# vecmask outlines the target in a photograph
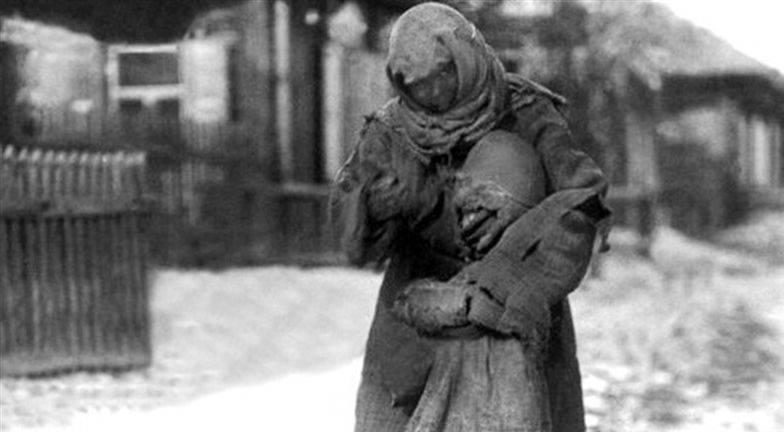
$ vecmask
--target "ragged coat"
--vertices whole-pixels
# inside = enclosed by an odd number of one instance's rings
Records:
[[[368,118],[357,147],[337,178],[335,206],[344,236],[344,247],[353,263],[386,262],[386,269],[367,344],[357,408],[357,431],[402,431],[421,394],[430,369],[436,340],[424,337],[395,318],[389,311],[401,288],[414,279],[429,278],[445,280],[460,272],[490,291],[503,304],[474,304],[471,318],[477,325],[507,333],[520,327],[539,326],[549,332],[545,363],[553,431],[561,432],[584,431],[581,385],[573,326],[567,297],[579,284],[587,270],[597,234],[605,230],[609,214],[602,202],[607,186],[603,174],[591,158],[576,148],[560,108],[564,100],[534,83],[510,74],[507,79],[508,98],[516,104],[494,128],[509,131],[534,144],[547,174],[548,198],[508,227],[500,243],[484,259],[468,264],[458,258],[459,252],[443,233],[449,223],[439,223],[449,182],[461,154],[423,155],[409,145],[389,104]],[[384,197],[391,217],[369,211],[372,183],[390,173],[400,184],[399,193]]]

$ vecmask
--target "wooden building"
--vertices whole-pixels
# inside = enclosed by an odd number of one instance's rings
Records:
[[[242,196],[247,210],[240,212],[247,222],[228,224],[236,227],[250,225],[253,240],[246,247],[247,259],[255,262],[274,260],[321,262],[341,259],[333,233],[329,229],[327,205],[330,185],[334,175],[355,144],[365,116],[381,105],[391,94],[385,75],[385,45],[391,23],[412,1],[371,1],[248,0],[230,6],[207,10],[195,19],[181,44],[183,50],[194,52],[212,46],[216,54],[206,56],[204,61],[210,68],[201,67],[196,59],[182,62],[182,74],[186,82],[185,97],[194,99],[184,105],[183,115],[190,118],[189,107],[207,100],[198,94],[198,86],[188,86],[187,79],[221,85],[224,91],[213,92],[218,105],[231,107],[229,116],[217,116],[209,123],[245,125],[244,133],[255,150],[251,156],[256,163],[241,169],[238,175],[225,177],[222,185],[212,185],[222,198],[232,194]],[[203,124],[206,119],[185,118]],[[226,66],[217,68],[214,58]]]
[[[638,76],[647,77],[657,101],[655,132],[656,157],[661,185],[658,200],[662,221],[693,234],[707,234],[739,220],[747,212],[758,206],[781,206],[784,199],[784,186],[782,166],[784,139],[781,132],[784,121],[784,79],[780,73],[741,53],[711,33],[677,17],[663,6],[644,2],[606,2],[590,12],[593,22],[591,35],[606,54],[636,71]]]
[[[566,112],[577,146],[588,153],[603,167],[611,183],[608,199],[614,211],[616,224],[631,226],[645,236],[653,230],[656,200],[660,190],[659,170],[656,162],[657,140],[655,131],[660,112],[660,80],[635,63],[627,62],[616,52],[610,51],[596,30],[596,17],[581,3],[573,1],[502,1],[498,6],[478,11],[477,23],[502,59],[508,71],[516,72],[543,84],[568,98]]]
[[[694,234],[707,234],[738,219],[753,206],[781,206],[784,189],[782,169],[782,116],[784,81],[779,73],[739,52],[714,35],[678,18],[663,6],[646,2],[614,2],[536,1],[505,1],[479,11],[477,22],[509,69],[520,72],[567,96],[570,101],[568,113],[576,141],[604,167],[611,181],[609,200],[616,213],[616,223],[630,226],[649,234],[656,223],[667,223]]]
[[[49,25],[18,17],[0,17],[0,121],[0,140],[26,141],[31,140],[54,143],[96,141],[103,131],[105,99],[103,67],[105,63],[103,44],[86,34],[74,32],[62,27]]]
[[[151,360],[146,247],[149,215],[145,201],[145,152],[117,146],[115,141],[105,140],[106,110],[104,45],[88,35],[17,17],[0,19],[0,305],[0,376],[46,374],[86,369],[119,370],[148,366]]]
[[[162,251],[182,250],[170,257],[174,263],[301,261],[336,259],[336,241],[327,228],[327,202],[331,178],[353,147],[364,117],[391,95],[384,71],[386,43],[391,23],[417,0],[229,0],[206,2],[177,38],[104,43],[88,37],[61,37],[91,54],[81,58],[47,46],[36,48],[20,28],[36,27],[4,24],[2,35],[28,41],[13,53],[0,44],[3,76],[16,76],[17,59],[35,51],[86,73],[74,74],[73,95],[60,97],[63,83],[36,77],[35,86],[50,88],[45,106],[86,118],[66,125],[86,124],[90,134],[101,127],[113,133],[143,130],[147,135],[131,133],[129,139],[148,150],[150,192],[157,196],[160,213],[171,215],[169,227],[160,234]],[[498,1],[450,1],[476,22],[509,70],[520,72],[565,95],[570,101],[567,113],[578,145],[601,163],[611,179],[610,201],[619,222],[650,234],[657,219],[685,229],[717,227],[730,222],[744,202],[769,205],[782,202],[782,88],[780,76],[655,5],[640,2]],[[49,136],[58,128],[40,127],[41,122],[16,120],[0,132],[8,136],[22,129]],[[4,103],[22,108],[41,95],[39,90],[30,97],[1,98]],[[45,72],[40,60],[26,62]],[[184,17],[172,17],[179,27]]]

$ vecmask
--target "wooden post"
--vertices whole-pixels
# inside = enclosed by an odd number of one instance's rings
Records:
[[[31,321],[32,317],[29,310],[26,306],[25,291],[28,287],[25,280],[24,273],[25,251],[23,246],[24,238],[24,222],[22,218],[10,218],[10,254],[12,266],[11,276],[11,293],[10,297],[13,308],[13,312],[11,316],[11,322],[16,323],[12,348],[18,352],[23,352],[30,349],[27,345],[32,338],[31,325]]]
[[[77,289],[73,300],[76,302],[78,335],[79,345],[79,356],[78,360],[80,364],[85,364],[90,357],[92,350],[94,337],[89,307],[91,299],[91,284],[89,272],[89,254],[90,250],[86,230],[87,224],[83,215],[78,215],[73,218],[74,251],[73,256],[75,258],[74,273],[74,278]]]
[[[11,348],[13,331],[13,306],[11,294],[13,287],[12,287],[10,262],[12,258],[9,253],[10,241],[8,234],[8,228],[9,221],[7,218],[0,216],[0,321],[0,356],[9,355]]]
[[[279,157],[277,148],[276,119],[276,111],[277,105],[275,68],[277,60],[274,45],[274,0],[251,0],[245,4],[242,16],[243,37],[238,51],[242,54],[231,60],[240,63],[238,78],[241,82],[239,88],[248,89],[243,92],[240,104],[245,123],[250,127],[246,131],[255,142],[254,146],[263,170],[271,181],[279,179]]]
[[[290,0],[290,45],[292,54],[290,58],[291,86],[291,99],[297,103],[292,104],[292,138],[294,165],[294,181],[312,182],[322,178],[321,171],[321,131],[322,49],[324,20],[321,2],[310,0]]]
[[[0,155],[0,206],[9,204],[14,197],[16,179],[14,177],[14,170],[15,150],[13,146],[6,146]]]

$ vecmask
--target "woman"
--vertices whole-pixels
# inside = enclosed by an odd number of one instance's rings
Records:
[[[433,394],[424,394],[441,340],[435,327],[424,334],[394,310],[404,289],[419,279],[435,280],[466,289],[448,290],[458,297],[444,300],[469,307],[457,308],[443,330],[459,337],[460,330],[524,339],[531,335],[547,344],[542,353],[552,431],[584,431],[581,389],[572,324],[566,296],[577,287],[587,268],[598,228],[605,226],[609,213],[601,202],[607,186],[602,172],[589,157],[575,148],[559,107],[564,103],[560,97],[521,77],[505,74],[499,61],[472,24],[454,9],[435,3],[422,3],[399,17],[390,36],[387,71],[397,96],[368,118],[356,149],[338,175],[335,205],[343,225],[345,248],[354,264],[388,261],[367,346],[357,406],[356,431],[406,431],[418,406],[433,400]],[[492,131],[506,131],[533,145],[545,170],[547,198],[527,212],[510,210],[508,206],[488,205],[460,221],[447,209],[456,176],[472,148]],[[480,254],[466,262],[465,243]]]

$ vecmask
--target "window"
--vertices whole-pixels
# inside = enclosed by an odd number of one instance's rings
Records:
[[[130,52],[118,54],[119,80],[119,86],[142,86],[176,84],[179,83],[178,60],[176,52]]]
[[[111,45],[108,50],[107,81],[110,103],[116,110],[123,99],[140,100],[146,106],[152,106],[160,99],[180,98],[181,92],[179,57],[179,51],[176,44],[164,44],[162,45]]]
[[[151,140],[160,137],[163,142],[179,130],[179,122],[182,91],[179,48],[176,44],[142,45],[109,45],[107,55],[107,89],[109,106],[112,119],[119,128],[116,133],[128,140]]]
[[[760,116],[753,116],[742,120],[739,128],[740,144],[740,150],[739,154],[741,170],[743,179],[747,184],[760,187],[777,187],[782,186],[782,129],[780,124],[768,121]]]

